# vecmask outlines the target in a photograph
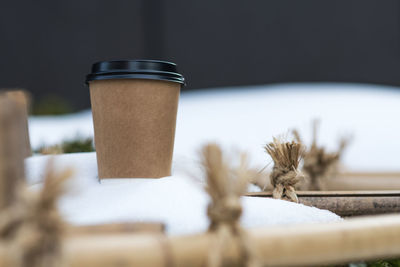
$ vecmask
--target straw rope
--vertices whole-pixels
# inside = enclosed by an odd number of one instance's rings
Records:
[[[240,259],[239,266],[256,267],[260,266],[257,259],[246,232],[240,225],[239,220],[242,213],[242,209],[240,201],[240,196],[246,192],[248,183],[247,163],[245,155],[241,155],[239,167],[234,169],[230,168],[224,159],[223,154],[219,146],[215,144],[209,144],[204,147],[202,151],[202,163],[205,169],[207,182],[206,190],[211,198],[211,203],[209,204],[207,212],[211,222],[209,227],[209,231],[215,234],[214,239],[209,251],[207,265],[209,267],[230,266],[237,265],[237,263],[226,257],[226,250],[234,243],[240,250]]]
[[[298,199],[295,191],[295,187],[304,176],[298,169],[298,167],[304,151],[304,147],[299,143],[293,142],[282,142],[278,139],[274,138],[272,143],[266,145],[265,150],[271,157],[273,159],[274,165],[272,172],[270,175],[271,183],[273,187],[273,197],[277,199],[282,199],[298,203]]]
[[[342,156],[344,150],[348,145],[350,141],[350,137],[343,137],[340,141],[338,150],[334,152],[327,152],[325,148],[317,145],[317,134],[319,123],[316,119],[313,123],[313,134],[311,147],[305,151],[303,168],[302,168],[307,177],[308,183],[303,184],[301,187],[304,190],[325,190],[325,183],[326,179],[333,176],[337,173],[340,160]],[[297,130],[293,130],[293,134],[297,142],[302,143],[301,138]]]
[[[71,170],[66,170],[56,175],[50,163],[49,163],[46,174],[43,189],[38,192],[29,191],[26,185],[21,182],[17,187],[17,194],[15,202],[0,213],[0,237],[1,241],[7,244],[13,262],[12,266],[21,267],[45,267],[62,266],[61,253],[61,240],[64,227],[63,221],[57,210],[56,206],[59,196],[63,193],[65,181],[71,176]]]

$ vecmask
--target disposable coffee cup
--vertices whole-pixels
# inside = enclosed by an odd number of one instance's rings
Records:
[[[99,178],[158,178],[171,175],[171,170],[175,133],[177,109],[181,86],[184,85],[184,77],[178,73],[176,64],[169,62],[150,60],[123,60],[121,61],[104,61],[93,64],[92,71],[86,78],[86,82],[89,86],[94,128],[94,138],[97,158]]]

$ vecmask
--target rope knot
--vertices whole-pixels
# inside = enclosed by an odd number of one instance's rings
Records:
[[[327,178],[335,176],[338,170],[338,166],[342,155],[344,150],[347,146],[350,141],[351,137],[343,137],[340,141],[338,150],[334,152],[327,152],[325,148],[317,144],[317,134],[319,123],[318,119],[313,122],[313,132],[312,143],[309,149],[305,153],[304,159],[303,170],[307,175],[307,182],[300,186],[302,189],[315,190],[322,190],[326,188],[326,182]],[[295,130],[293,130],[293,134],[298,142],[301,142],[301,138],[299,133]]]
[[[64,223],[60,215],[57,210],[57,200],[64,191],[64,186],[66,181],[72,174],[70,170],[57,174],[53,171],[52,167],[49,163],[42,190],[35,192],[30,191],[25,184],[20,184],[16,191],[17,196],[14,202],[1,213],[0,220],[0,237],[9,244],[10,251],[16,266],[23,267],[62,266],[61,257],[62,252],[61,245],[61,240],[64,227]]]
[[[204,147],[202,151],[202,161],[206,174],[207,185],[206,189],[211,199],[207,209],[207,213],[211,223],[208,230],[214,235],[214,241],[210,245],[207,267],[211,267],[232,266],[232,264],[249,267],[260,267],[257,258],[254,252],[246,232],[241,227],[239,221],[242,211],[240,196],[246,192],[247,188],[249,173],[248,171],[246,157],[242,155],[238,168],[233,168],[227,163],[219,146],[214,144],[209,144]],[[226,252],[232,244],[240,249],[239,262],[232,262],[232,257],[227,257]]]
[[[227,197],[221,200],[217,203],[210,203],[208,207],[207,213],[210,219],[212,224],[216,225],[221,224],[226,224],[233,225],[237,223],[242,213],[242,209],[240,201],[237,197]]]
[[[288,168],[283,169],[275,168],[274,166],[271,176],[271,182],[274,187],[278,184],[282,184],[284,186],[294,186],[304,177],[303,174],[296,170],[292,169],[286,169]]]
[[[290,142],[286,142],[284,143],[279,140],[274,138],[272,143],[268,144],[265,148],[267,152],[272,158],[274,162],[274,166],[271,175],[270,174],[271,183],[274,187],[273,192],[273,197],[279,199],[290,200],[288,201],[298,202],[297,196],[295,192],[295,187],[298,182],[304,177],[302,173],[298,171],[298,167],[304,151],[304,147],[300,143]]]

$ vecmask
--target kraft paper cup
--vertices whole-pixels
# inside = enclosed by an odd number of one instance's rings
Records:
[[[89,85],[94,126],[95,144],[97,157],[99,178],[158,178],[171,175],[171,170],[178,102],[181,87],[184,83],[184,77],[177,72],[175,64],[169,62],[146,60],[128,60],[124,61],[112,61],[100,62],[93,65],[91,74],[86,77]]]

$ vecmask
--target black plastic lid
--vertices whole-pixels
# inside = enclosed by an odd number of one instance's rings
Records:
[[[113,61],[106,61],[98,62],[92,65],[92,72],[86,76],[86,84],[94,80],[119,79],[149,79],[176,82],[185,85],[185,80],[183,76],[177,72],[177,67],[175,63],[156,60],[117,60]]]

